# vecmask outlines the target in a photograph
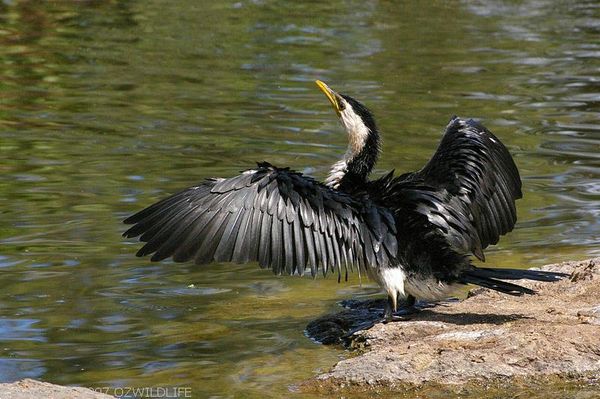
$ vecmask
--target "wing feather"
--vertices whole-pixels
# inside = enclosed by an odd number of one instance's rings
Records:
[[[261,238],[261,234],[262,218],[267,214],[260,211],[260,209],[253,209],[252,223],[251,228],[251,234],[248,236],[242,236],[241,238],[245,243],[243,250],[245,253],[245,262],[252,260],[258,259],[260,248]]]
[[[264,268],[269,267],[271,260],[271,250],[270,246],[271,244],[270,235],[271,235],[272,217],[265,210],[262,214],[262,216],[259,239],[260,240],[258,256],[259,265]]]
[[[282,221],[273,215],[272,220],[271,243],[271,264],[274,273],[282,273],[285,269],[285,259],[283,259],[283,249],[284,241],[283,243]]]
[[[232,236],[235,232],[235,243],[232,255],[232,262],[243,263],[249,261],[250,257],[250,251],[249,244],[255,241],[249,237],[253,237],[252,228],[252,220],[257,212],[252,208],[248,209],[244,208],[244,210],[240,210],[241,219],[239,227],[237,231],[232,231]]]
[[[293,230],[293,245],[295,256],[295,265],[298,271],[298,274],[303,275],[306,265],[306,261],[307,245],[304,238],[303,231],[303,226],[299,219],[297,211],[295,212],[291,223],[291,227]]]
[[[291,224],[287,222],[287,217],[281,220],[283,234],[283,238],[282,242],[284,254],[285,259],[284,264],[286,274],[291,275],[296,274],[296,268],[294,260],[294,243],[293,228]]]
[[[257,261],[261,267],[270,268],[277,274],[304,274],[308,268],[314,276],[320,269],[323,274],[336,270],[340,277],[343,269],[374,267],[396,262],[394,248],[397,248],[395,219],[391,212],[377,205],[363,196],[353,197],[346,193],[334,190],[299,173],[262,163],[257,168],[228,179],[209,179],[197,186],[184,190],[158,202],[125,220],[133,226],[123,234],[128,237],[138,237],[146,243],[138,252],[139,256],[153,254],[152,260],[156,261],[171,257],[178,262],[192,259],[198,264],[220,261],[246,262]]]
[[[227,262],[231,261],[235,245],[235,241],[237,233],[240,229],[240,225],[243,218],[243,213],[239,210],[236,212],[231,214],[222,236],[215,251],[214,258],[216,261],[223,262]]]
[[[515,201],[522,197],[521,182],[517,168],[509,152],[497,137],[479,123],[454,117],[450,122],[436,151],[424,168],[417,172],[405,174],[393,179],[388,175],[374,182],[367,192],[374,194],[374,200],[395,210],[396,222],[403,230],[398,232],[399,236],[414,240],[414,235],[423,241],[430,232],[429,225],[442,237],[439,246],[447,245],[458,254],[471,253],[484,261],[483,249],[492,244],[497,244],[499,237],[513,230],[516,220]],[[414,251],[421,245],[404,245],[404,251]],[[403,245],[401,237],[397,242]],[[371,223],[377,219],[370,218]]]

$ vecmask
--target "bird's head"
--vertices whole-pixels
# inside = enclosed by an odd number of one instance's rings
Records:
[[[343,159],[334,165],[330,175],[326,181],[328,185],[338,189],[344,181],[355,183],[366,180],[378,157],[380,140],[378,130],[373,115],[363,104],[351,97],[334,91],[322,81],[316,80],[317,85],[329,100],[348,136],[349,142],[348,150]]]
[[[317,79],[316,84],[331,102],[332,106],[342,125],[348,134],[351,148],[354,152],[359,153],[366,143],[366,140],[370,134],[377,134],[378,132],[373,115],[364,105],[357,100],[347,95],[337,93],[323,82]]]

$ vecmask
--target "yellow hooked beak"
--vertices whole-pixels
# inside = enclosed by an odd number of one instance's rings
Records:
[[[323,82],[319,80],[314,81],[321,90],[327,97],[331,103],[335,111],[338,116],[338,118],[341,114],[342,109],[339,100],[340,96]]]

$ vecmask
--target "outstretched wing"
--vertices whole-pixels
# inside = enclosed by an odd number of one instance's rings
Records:
[[[402,256],[406,258],[409,264],[419,261],[422,268],[429,267],[436,270],[446,269],[451,261],[445,257],[471,253],[484,261],[483,249],[498,242],[500,236],[512,230],[516,221],[515,200],[522,197],[519,173],[511,156],[500,140],[484,127],[473,120],[464,120],[454,117],[450,122],[436,152],[422,170],[393,178],[391,174],[373,182],[369,192],[373,193],[373,200],[394,209],[396,221],[403,228],[398,232]],[[441,254],[432,253],[433,249],[439,249]],[[448,252],[444,248],[453,250]],[[421,259],[426,254],[426,259]]]
[[[436,152],[424,168],[416,173],[428,184],[440,188],[444,188],[463,204],[480,240],[482,249],[491,244],[496,244],[501,236],[512,230],[517,219],[515,201],[522,197],[520,176],[517,168],[510,154],[501,141],[482,125],[472,120],[464,120],[454,117],[450,122]]]
[[[268,267],[278,274],[303,274],[308,267],[314,276],[320,267],[323,272],[337,270],[340,276],[343,267],[346,272],[354,266],[362,268],[375,267],[394,262],[397,249],[395,222],[389,211],[374,204],[367,197],[355,198],[327,187],[297,172],[279,168],[261,162],[256,170],[249,170],[238,176],[226,179],[210,179],[199,185],[179,192],[127,218],[124,223],[135,224],[123,234],[127,237],[140,237],[146,244],[137,252],[138,257],[153,253],[152,262],[172,257],[175,262],[194,260],[198,265],[214,261],[243,263],[257,260],[261,267]]]

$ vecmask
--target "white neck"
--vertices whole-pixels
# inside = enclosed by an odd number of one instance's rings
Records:
[[[347,150],[342,159],[334,164],[331,169],[329,175],[325,181],[326,185],[333,188],[338,188],[341,181],[347,172],[348,163],[364,148],[366,140],[370,132],[362,120],[354,110],[350,104],[345,101],[345,107],[340,116],[340,121],[348,135],[349,142]]]

